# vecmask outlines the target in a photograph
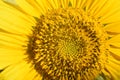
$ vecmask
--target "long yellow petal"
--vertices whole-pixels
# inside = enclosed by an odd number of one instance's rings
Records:
[[[42,80],[42,76],[41,76],[34,70],[34,66],[31,70],[30,72],[29,70],[29,73],[25,75],[23,79],[21,80]]]
[[[78,0],[76,6],[76,8],[80,8],[81,6],[82,0]]]
[[[95,1],[91,0],[83,0],[81,4],[82,9],[85,9],[83,10],[88,11],[93,3],[96,1],[94,0]]]
[[[118,9],[118,10],[112,13],[105,18],[101,18],[100,21],[100,22],[104,24],[109,23],[111,23],[120,22],[120,16],[119,18],[120,13],[120,9]]]
[[[4,2],[1,0],[0,3],[0,10],[3,11],[1,10],[8,11],[8,13],[11,13],[15,15],[20,17],[20,18],[24,19],[30,23],[33,23],[33,25],[35,21],[33,17],[30,16],[23,11],[17,6],[6,2]]]
[[[13,64],[17,62],[22,60],[23,59],[27,57],[24,55],[25,51],[21,49],[22,50],[16,49],[10,49],[6,47],[7,48],[0,48],[0,69],[2,69],[11,64]]]
[[[120,65],[115,62],[115,60],[113,61],[114,58],[111,56],[109,56],[108,59],[109,60],[108,63],[105,64],[107,64],[106,67],[110,73],[111,75],[114,79],[115,80],[119,80],[120,76],[119,72],[120,74],[120,67],[119,69]],[[111,62],[111,60],[112,60],[112,61]]]
[[[11,7],[9,9],[7,3],[5,6],[4,4],[0,6],[0,11],[1,9],[0,14],[0,19],[1,17],[0,22],[0,28],[7,31],[15,33],[19,33],[28,34],[31,30],[32,27],[30,27],[35,25],[35,21],[33,19],[26,16],[26,17],[25,19],[25,15]],[[30,19],[32,20],[28,20],[28,18]]]
[[[109,48],[110,54],[111,56],[115,58],[115,59],[120,61],[120,49],[113,48]]]
[[[42,11],[42,14],[46,13],[47,11],[51,9],[50,4],[46,1],[48,0],[36,0],[36,1],[40,7]]]
[[[7,42],[16,44],[21,45],[25,44],[25,43],[28,39],[28,38],[21,35],[9,34],[11,33],[7,34],[9,33],[0,32],[0,41],[6,41]]]
[[[117,22],[115,23],[108,24],[107,27],[106,25],[104,29],[109,32],[111,32],[120,33],[120,24],[119,26],[120,22]]]
[[[39,14],[37,17],[41,17],[39,16],[44,13],[44,12],[40,6],[37,2],[36,0],[26,0],[26,3],[30,4],[34,9],[36,9]],[[35,14],[35,16],[36,16],[36,15]]]
[[[114,36],[107,41],[108,45],[110,43],[114,43],[115,42],[120,43],[120,34],[119,34],[115,36]]]
[[[49,7],[51,7],[51,9],[58,9],[59,8],[58,1],[59,0],[47,0]]]
[[[16,23],[13,22],[11,22],[16,20],[16,18],[13,18],[13,20],[10,21],[10,20],[2,19],[2,18],[0,19],[0,28],[2,32],[3,29],[4,31],[10,32],[10,33],[14,33],[14,34],[22,34],[23,35],[23,34],[26,35],[29,34],[31,31],[30,31],[32,27],[28,29],[28,27],[30,27],[30,26],[26,26],[21,24],[21,25],[19,25],[20,24],[19,22],[24,22],[23,24],[25,23],[24,21],[21,20],[21,21],[16,21]],[[22,28],[24,26],[24,28]],[[17,24],[17,23],[19,23]],[[1,17],[1,16],[0,16]],[[4,18],[5,18],[5,17]],[[18,19],[19,20],[19,19]]]
[[[120,66],[120,61],[117,60],[113,58],[115,57],[109,56],[109,61],[117,65],[118,66]],[[113,64],[113,66],[114,66],[114,65]]]
[[[70,0],[71,3],[73,8],[77,7],[77,3],[76,0]],[[78,1],[79,3],[79,0]]]
[[[21,8],[23,8],[21,9],[27,13],[32,16],[39,17],[41,13],[40,14],[40,10],[36,8],[32,5],[30,4],[25,0],[16,0],[16,4]]]
[[[108,0],[108,3],[105,4],[108,6],[105,7],[104,5],[103,9],[102,9],[99,11],[98,12],[96,15],[96,16],[100,16],[101,17],[100,20],[102,22],[108,23],[119,22],[120,20],[120,16],[119,18],[120,12],[120,8],[119,4],[120,6],[120,1],[118,0]]]
[[[37,73],[34,69],[33,67],[31,67],[31,64],[29,64],[26,62],[21,60],[20,62],[13,65],[8,66],[8,68],[7,68],[0,74],[0,79],[4,79],[4,80],[33,80],[33,77],[35,77]],[[29,76],[30,74],[31,76]],[[34,76],[32,77],[32,76]],[[16,72],[17,71],[17,72]],[[31,71],[31,72],[30,72]],[[34,73],[34,74],[33,74]],[[31,74],[32,74],[32,75]],[[27,76],[28,76],[28,77]]]
[[[119,77],[115,74],[119,74],[119,72],[118,72],[113,68],[109,67],[111,66],[110,65],[106,66],[108,70],[112,77],[112,80],[119,80]],[[113,64],[112,63],[112,65],[113,65]]]
[[[69,0],[46,0],[47,2],[45,3],[51,6],[48,6],[52,8],[50,9],[56,9],[63,8],[67,8],[69,5]]]
[[[96,17],[95,13],[98,13],[100,10],[101,12],[104,7],[106,8],[106,6],[104,6],[108,0],[94,0],[89,9],[88,12],[94,16],[95,17]],[[108,5],[108,4],[107,3],[107,5]],[[99,16],[100,16],[100,15],[99,14]],[[98,17],[98,16],[97,15],[97,17]]]

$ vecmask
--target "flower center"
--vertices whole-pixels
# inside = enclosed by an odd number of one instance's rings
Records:
[[[79,9],[68,8],[66,9],[61,9],[53,10],[49,12],[44,15],[41,15],[37,22],[36,26],[34,27],[32,31],[33,31],[32,35],[29,37],[28,52],[29,60],[32,61],[35,66],[35,70],[42,76],[44,80],[87,80],[85,79],[91,80],[95,79],[101,72],[104,67],[107,58],[106,53],[106,38],[107,40],[106,34],[102,28],[102,26],[99,22],[89,15],[83,11]]]

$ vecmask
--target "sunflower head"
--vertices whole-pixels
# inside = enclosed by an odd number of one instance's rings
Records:
[[[106,62],[107,58],[106,51],[107,53],[106,45],[107,35],[103,29],[102,28],[103,25],[92,17],[79,8],[78,9],[74,8],[68,8],[64,9],[63,8],[59,9],[55,9],[51,11],[50,11],[44,15],[40,16],[35,27],[33,28],[33,32],[29,39],[28,48],[28,53],[30,60],[32,60],[36,70],[37,70],[39,74],[43,74],[45,79],[54,79],[56,80],[61,79],[59,80],[66,79],[73,79],[77,80],[82,79],[93,79],[98,75],[100,74],[102,69],[104,69],[104,65]],[[91,71],[92,73],[94,75],[91,75]]]
[[[120,46],[119,48],[120,31],[119,27],[120,23],[120,18],[118,17],[120,14],[120,0],[15,0],[15,4],[11,3],[1,0],[0,3],[0,43],[0,57],[0,79],[11,80],[69,80],[119,80],[120,76],[120,68],[119,70],[120,64]]]

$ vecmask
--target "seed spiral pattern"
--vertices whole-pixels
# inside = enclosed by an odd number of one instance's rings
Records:
[[[105,47],[106,47],[106,38],[107,40],[106,34],[102,28],[102,25],[90,15],[79,9],[68,8],[66,9],[59,9],[50,11],[44,15],[41,15],[39,19],[38,18],[37,23],[35,27],[33,27],[33,32],[31,36],[29,38],[28,51],[29,59],[34,62],[32,63],[35,65],[35,69],[39,74],[43,76],[43,80],[89,80],[87,79],[92,80],[101,73],[101,71],[104,67],[104,65],[107,59],[106,53],[107,51]]]

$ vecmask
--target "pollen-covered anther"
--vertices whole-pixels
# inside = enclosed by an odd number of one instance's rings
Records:
[[[35,66],[36,71],[41,75],[43,76],[43,79],[48,80],[92,80],[99,75],[104,67],[107,57],[105,53],[106,53],[106,41],[107,37],[106,34],[102,28],[102,25],[98,21],[94,19],[94,17],[87,15],[87,13],[79,9],[68,8],[66,9],[59,9],[50,11],[44,15],[40,16],[35,27],[33,29],[33,33],[30,39],[29,43],[28,50],[31,50],[28,55]]]

